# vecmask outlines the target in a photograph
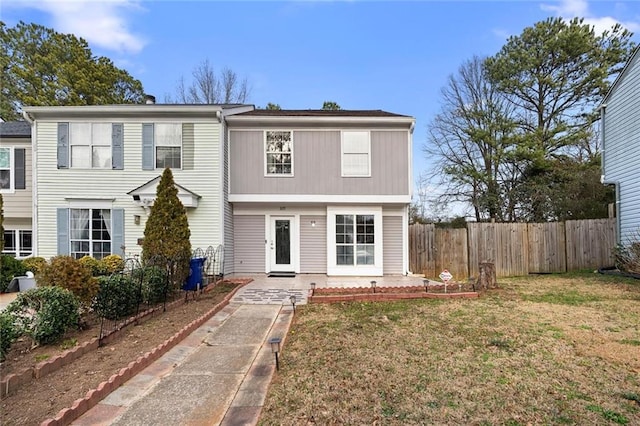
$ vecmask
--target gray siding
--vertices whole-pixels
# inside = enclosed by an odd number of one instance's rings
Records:
[[[265,217],[262,215],[256,215],[246,216],[236,215],[234,218],[234,246],[233,250],[234,256],[234,273],[265,273]]]
[[[32,207],[32,185],[32,147],[30,138],[1,138],[0,145],[4,147],[12,147],[15,149],[24,149],[25,157],[25,189],[15,189],[14,193],[2,192],[5,224],[14,220],[22,222],[28,221],[29,225],[26,227],[21,227],[18,229],[31,229]],[[16,229],[18,228],[7,227],[7,229]],[[15,161],[14,157],[11,161]]]
[[[264,131],[232,130],[230,144],[231,148],[231,194],[270,194],[367,195],[406,195],[410,193],[408,172],[409,168],[409,132],[400,130],[388,131],[371,131],[371,177],[341,177],[341,134],[339,130],[293,130],[293,177],[264,177]]]
[[[327,220],[326,216],[300,216],[300,273],[327,273],[327,244],[326,240],[327,236]],[[311,221],[315,221],[315,226],[311,226]]]
[[[607,99],[604,121],[604,175],[607,182],[619,184],[619,195],[620,199],[619,210],[620,240],[623,244],[628,243],[630,238],[637,238],[640,231],[640,64],[640,52],[636,52],[635,56],[616,86]]]
[[[383,270],[385,275],[390,274],[404,274],[403,267],[403,217],[399,216],[383,216]]]

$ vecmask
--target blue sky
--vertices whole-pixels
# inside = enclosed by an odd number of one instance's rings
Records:
[[[120,0],[116,1],[2,0],[0,18],[11,27],[19,21],[32,22],[86,38],[94,54],[107,56],[143,83],[146,92],[155,95],[159,102],[174,93],[178,81],[183,75],[188,82],[193,68],[207,58],[216,69],[228,67],[247,79],[251,88],[249,102],[263,108],[269,101],[291,109],[320,108],[325,100],[335,101],[345,109],[380,109],[413,116],[417,120],[414,135],[414,177],[418,177],[430,164],[422,152],[429,122],[440,108],[440,91],[449,75],[474,55],[485,56],[495,54],[510,35],[519,35],[524,28],[550,16],[583,17],[600,31],[617,22],[636,33],[634,40],[640,43],[640,2],[571,0],[553,1],[308,1],[292,2],[152,1]]]

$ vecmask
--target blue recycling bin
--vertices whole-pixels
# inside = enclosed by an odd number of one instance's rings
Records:
[[[188,291],[194,291],[203,288],[203,274],[202,276],[203,267],[206,257],[198,257],[190,259],[190,270],[189,275],[187,279],[182,288],[183,290]]]

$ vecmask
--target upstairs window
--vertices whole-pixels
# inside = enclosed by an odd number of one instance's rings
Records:
[[[25,189],[26,172],[25,167],[26,150],[24,148],[2,147],[0,149],[0,192],[7,193],[12,193],[16,190],[21,189]]]
[[[0,190],[11,191],[14,189],[13,164],[13,152],[12,148],[6,147],[2,147],[0,150]]]
[[[114,123],[66,122],[59,122],[58,127],[57,154],[57,165],[58,169],[76,168],[81,169],[113,169],[122,170],[124,162],[123,133],[123,124]]]
[[[369,131],[342,131],[342,177],[367,177],[371,176],[370,135]]]
[[[293,143],[291,131],[265,131],[266,163],[266,175],[293,175],[293,155]]]
[[[182,125],[171,123],[157,123],[155,126],[155,140],[156,168],[164,169],[168,167],[177,169],[181,169],[182,137]]]
[[[109,123],[70,123],[69,135],[71,155],[71,168],[112,168],[111,156],[112,134],[112,125]]]

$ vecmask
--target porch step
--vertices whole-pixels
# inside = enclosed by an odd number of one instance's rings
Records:
[[[297,275],[293,272],[279,271],[272,271],[266,276],[270,277],[289,278],[293,278]]]

